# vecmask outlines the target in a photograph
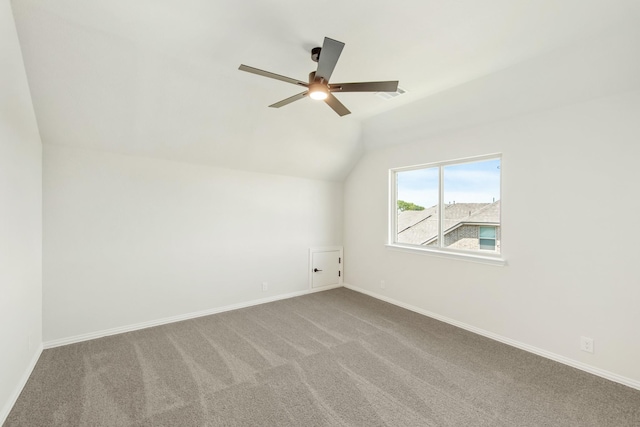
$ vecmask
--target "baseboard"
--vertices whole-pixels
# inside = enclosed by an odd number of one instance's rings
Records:
[[[343,285],[331,285],[315,289],[311,289],[273,296],[256,300],[209,309],[201,311],[188,313],[170,317],[113,328],[49,341],[44,343],[44,349],[52,348],[81,342],[112,335],[134,331],[176,322],[248,307],[291,298],[341,287]]]
[[[628,378],[560,355],[514,340],[440,315],[402,302],[350,284],[343,283],[344,287],[352,290],[392,304],[460,328],[523,350],[595,375],[624,385],[632,388],[640,390],[640,381]]]
[[[23,374],[13,393],[2,409],[0,413],[0,426],[4,425],[5,422],[28,380],[36,365],[42,353],[43,349],[43,345],[41,343],[32,358],[27,368]]]

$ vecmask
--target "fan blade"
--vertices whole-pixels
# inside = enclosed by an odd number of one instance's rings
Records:
[[[343,49],[345,44],[341,42],[325,37],[318,62],[317,70],[315,75],[317,79],[322,78],[327,82],[328,82],[332,74]]]
[[[332,92],[396,92],[398,87],[398,81],[383,81],[379,82],[370,82],[348,83],[338,83],[329,85],[329,90]]]
[[[274,79],[301,86],[307,87],[308,83],[304,82],[284,76],[279,75],[277,74],[262,70],[242,64],[239,68],[239,70],[255,74]]]
[[[338,115],[342,116],[347,115],[351,113],[333,94],[329,93],[327,99],[326,97],[325,101]]]
[[[308,91],[303,92],[278,102],[268,106],[274,108],[279,108],[286,105],[303,98],[307,96],[308,95]]]

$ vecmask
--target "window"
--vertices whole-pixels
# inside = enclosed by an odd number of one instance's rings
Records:
[[[479,226],[479,248],[482,250],[492,250],[492,251],[496,249],[496,227]]]
[[[501,159],[498,154],[473,158],[390,170],[391,190],[390,234],[389,245],[448,253],[488,256],[498,256],[500,252],[501,220],[500,215]]]

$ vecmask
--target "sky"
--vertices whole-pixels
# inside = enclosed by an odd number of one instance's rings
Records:
[[[492,159],[483,161],[444,166],[444,203],[489,203],[500,199],[500,159]],[[425,207],[430,207],[438,204],[438,167],[397,172],[397,189],[398,199]]]

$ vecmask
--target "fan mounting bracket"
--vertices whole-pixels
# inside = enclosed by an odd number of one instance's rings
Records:
[[[320,55],[321,51],[321,47],[316,47],[311,50],[311,60],[317,63],[319,60]]]

